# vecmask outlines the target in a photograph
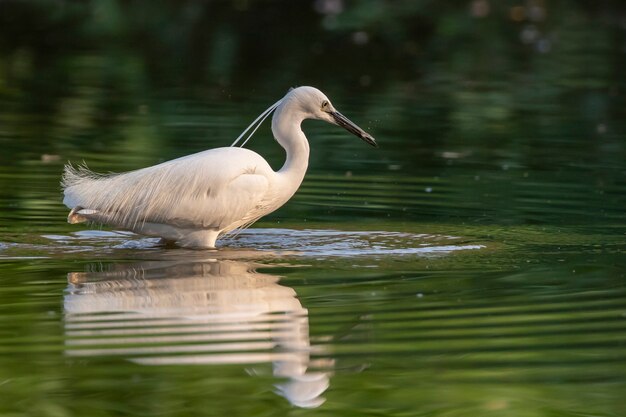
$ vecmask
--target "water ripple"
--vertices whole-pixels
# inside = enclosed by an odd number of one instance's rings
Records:
[[[289,255],[309,257],[401,256],[414,255],[428,257],[445,255],[457,251],[482,249],[487,246],[457,236],[379,231],[349,231],[306,229],[302,230],[288,229],[272,229],[257,228],[245,230],[233,237],[228,237],[218,243],[218,251],[238,250],[254,248],[258,252],[280,251],[282,255]],[[45,239],[48,244],[19,242],[10,244],[0,242],[0,259],[16,259],[28,256],[42,256],[55,254],[60,250],[64,253],[92,253],[96,251],[107,253],[120,250],[155,250],[164,248],[157,238],[146,238],[129,232],[94,230],[83,230],[66,235],[48,234],[36,237]]]

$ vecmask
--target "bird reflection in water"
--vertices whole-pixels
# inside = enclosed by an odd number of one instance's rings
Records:
[[[255,365],[272,362],[274,375],[283,381],[275,386],[278,393],[294,405],[307,408],[317,407],[324,402],[323,392],[328,388],[333,359],[323,358],[312,359],[308,325],[308,311],[302,306],[293,289],[279,284],[279,276],[255,271],[259,265],[240,261],[211,259],[204,261],[181,262],[151,261],[138,264],[116,265],[106,272],[69,273],[65,304],[66,353],[74,357],[119,355],[142,365],[237,364]]]

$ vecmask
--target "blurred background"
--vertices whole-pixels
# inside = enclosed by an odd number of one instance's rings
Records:
[[[10,167],[11,174],[0,176],[0,188],[7,200],[26,189],[34,192],[29,175],[41,168],[44,189],[58,192],[58,180],[64,161],[86,161],[93,170],[130,170],[215,146],[228,146],[257,114],[295,85],[313,85],[326,92],[340,110],[368,130],[382,143],[376,153],[332,128],[311,123],[307,130],[313,139],[311,173],[409,175],[429,178],[423,190],[432,190],[440,178],[453,178],[470,195],[499,189],[507,199],[511,175],[500,172],[518,168],[515,180],[531,171],[572,173],[571,181],[585,181],[590,188],[624,182],[626,100],[626,5],[621,0],[0,1],[0,164]],[[284,154],[269,138],[267,126],[251,144],[279,168]],[[485,209],[498,204],[498,198],[476,203]],[[396,218],[434,209],[400,211]],[[58,193],[49,209],[59,208]],[[519,213],[506,213],[506,219],[519,217]],[[42,195],[22,196],[42,200]]]

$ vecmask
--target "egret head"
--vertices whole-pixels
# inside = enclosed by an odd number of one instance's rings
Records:
[[[295,103],[299,110],[305,114],[305,118],[321,120],[340,126],[352,133],[374,147],[378,146],[373,137],[336,110],[326,95],[316,88],[307,86],[291,89],[283,100],[288,100]]]

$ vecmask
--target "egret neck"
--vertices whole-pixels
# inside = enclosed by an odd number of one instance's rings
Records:
[[[307,170],[310,150],[308,141],[301,128],[302,121],[307,118],[307,114],[294,108],[294,101],[288,101],[279,105],[274,114],[272,120],[272,131],[279,144],[285,149],[286,155],[286,160],[283,166],[277,173],[283,185],[280,193],[285,193],[285,197],[289,198],[295,193],[302,181]]]

